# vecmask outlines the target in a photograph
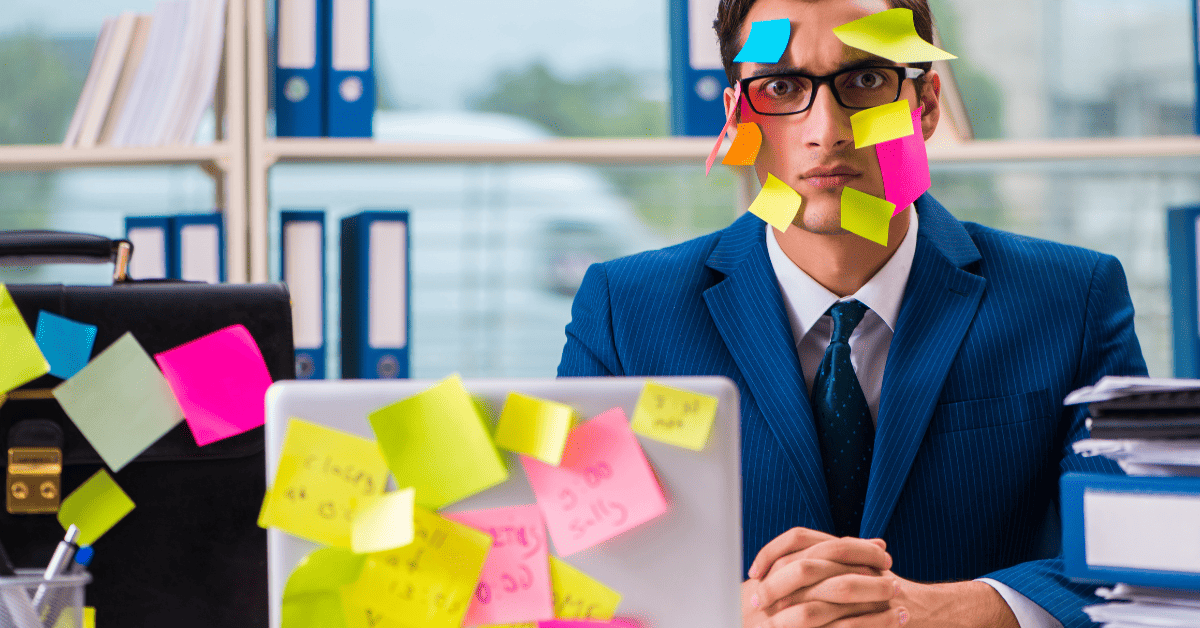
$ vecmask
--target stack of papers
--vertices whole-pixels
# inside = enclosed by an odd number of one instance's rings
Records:
[[[1099,588],[1096,594],[1113,602],[1085,607],[1085,611],[1093,621],[1107,625],[1131,628],[1188,628],[1200,625],[1200,599],[1195,592],[1132,586],[1120,583],[1112,588]]]

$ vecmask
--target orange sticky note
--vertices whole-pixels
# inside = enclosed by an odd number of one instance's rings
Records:
[[[769,173],[768,178],[758,196],[747,210],[762,219],[780,231],[786,231],[800,210],[803,199],[800,194],[796,192],[788,185]]]
[[[737,134],[730,148],[722,161],[722,165],[740,165],[745,166],[754,164],[762,142],[762,133],[760,127],[755,123],[738,123],[737,128]]]
[[[896,205],[887,201],[845,186],[841,201],[841,227],[850,232],[887,247],[889,223]]]

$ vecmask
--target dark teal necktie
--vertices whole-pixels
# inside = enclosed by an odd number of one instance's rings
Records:
[[[817,433],[822,453],[835,535],[840,536],[858,536],[863,514],[873,448],[874,428],[868,405],[850,359],[849,338],[869,308],[856,300],[835,303],[830,309],[834,327],[831,341],[815,375],[812,391],[812,402]]]

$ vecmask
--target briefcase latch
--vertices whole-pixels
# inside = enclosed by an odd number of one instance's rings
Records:
[[[8,457],[6,491],[6,503],[7,511],[12,514],[33,514],[56,513],[59,509],[61,498],[62,449],[50,447],[13,447],[8,450]]]

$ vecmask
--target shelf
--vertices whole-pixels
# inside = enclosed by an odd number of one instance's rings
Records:
[[[43,171],[82,167],[147,166],[176,165],[211,165],[219,167],[231,157],[233,151],[228,143],[218,142],[213,144],[201,145],[154,147],[123,147],[69,148],[58,145],[8,145],[0,147],[0,171]]]

